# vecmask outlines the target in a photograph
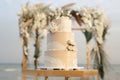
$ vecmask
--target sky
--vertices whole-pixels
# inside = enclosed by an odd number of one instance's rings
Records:
[[[86,6],[89,7],[98,7],[102,9],[107,14],[109,18],[111,23],[111,28],[110,26],[109,32],[107,36],[107,40],[105,44],[106,51],[109,57],[110,62],[113,64],[120,64],[120,35],[119,37],[120,33],[120,0],[1,0],[0,3],[0,63],[21,63],[22,59],[22,54],[23,56],[22,49],[19,36],[19,29],[18,22],[19,16],[18,18],[17,14],[22,6],[27,2],[29,1],[31,5],[32,4],[39,3],[52,4],[51,8],[59,7],[72,2],[76,3],[77,4],[73,7],[78,9],[78,8]],[[78,53],[78,59],[79,63],[84,63],[86,62],[85,51],[85,40],[83,34],[81,34],[81,32],[76,31],[78,32],[75,32],[75,37],[77,37],[76,42],[77,40],[79,52]],[[43,57],[40,57],[40,61],[42,62],[43,61]],[[33,56],[33,55],[29,55],[31,59]],[[43,51],[45,47],[46,46],[43,46]],[[40,56],[43,56],[43,52],[42,55]],[[42,44],[44,45],[44,43]]]

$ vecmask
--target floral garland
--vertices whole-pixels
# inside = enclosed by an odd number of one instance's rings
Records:
[[[55,19],[57,19],[63,16],[71,17],[70,10],[69,9],[57,8],[55,10],[51,10],[51,11],[48,15],[49,19],[50,17],[50,22]]]
[[[69,17],[67,18],[71,17],[70,10],[68,9],[61,8],[57,8],[54,10],[50,10],[52,11],[48,14],[49,22],[49,26],[48,30],[52,33],[59,31],[58,30],[58,26],[54,23],[52,22],[53,20],[58,19],[62,17]]]
[[[86,26],[86,30],[89,32],[93,32],[97,41],[101,44],[103,43],[103,39],[102,38],[103,32],[106,27],[108,27],[109,23],[108,21],[109,21],[105,14],[104,13],[104,12],[97,8],[93,8],[85,7],[84,8],[80,8],[77,12],[76,14],[79,15],[83,16],[81,18],[83,22],[82,24]]]
[[[87,29],[83,30],[83,32],[85,36],[87,44],[90,44],[89,43],[93,36],[95,40],[95,44],[92,50],[91,51],[91,56],[95,55],[94,56],[94,63],[93,67],[96,69],[98,69],[100,77],[102,78],[100,79],[104,79],[105,70],[109,64],[109,61],[105,58],[107,57],[103,46],[104,46],[105,40],[106,35],[109,28],[109,21],[107,17],[104,13],[104,12],[97,8],[90,8],[86,7],[82,8],[78,9],[80,10],[72,11],[71,13],[74,18],[75,18],[79,25],[85,26],[86,28]],[[86,46],[88,47],[90,45]],[[90,50],[89,51],[90,53]]]
[[[49,9],[48,7],[40,3],[41,4],[37,4],[32,6],[30,6],[27,2],[21,9],[18,15],[20,16],[19,21],[19,27],[21,40],[24,52],[25,52],[25,55],[28,55],[29,49],[29,40],[31,37],[35,38],[37,42],[35,42],[35,53],[34,57],[38,58],[36,57],[38,57],[40,52],[39,47],[37,44],[38,43],[40,43],[40,40],[38,40],[44,37],[46,33],[45,34],[46,30],[45,30],[47,23],[47,16],[46,14]],[[33,36],[37,35],[36,36],[36,37]]]
[[[28,4],[27,4],[23,6],[19,14],[20,17],[19,22],[19,31],[20,29],[19,33],[20,31],[21,42],[23,47],[23,51],[25,55],[28,55],[29,43],[29,38],[30,36],[29,31],[29,27],[31,27],[32,20],[30,15],[29,14],[30,9]]]

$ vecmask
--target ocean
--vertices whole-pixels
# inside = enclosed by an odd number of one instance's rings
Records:
[[[4,63],[0,64],[0,80],[22,80],[21,75],[21,64],[2,64]],[[118,65],[119,64],[115,65],[112,65],[111,71],[110,69],[109,72],[108,71],[107,76],[105,76],[105,80],[120,80],[120,64]],[[49,77],[49,80],[64,80],[64,77]],[[33,80],[35,79],[31,76],[27,76],[27,80]],[[76,77],[78,78],[71,78],[71,80],[80,80],[80,78]],[[44,80],[44,78],[42,77],[40,77],[39,80]],[[91,80],[93,80],[92,78]]]

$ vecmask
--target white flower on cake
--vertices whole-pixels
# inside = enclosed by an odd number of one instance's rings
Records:
[[[54,33],[55,32],[71,32],[71,19],[70,21],[69,17],[61,17],[59,18],[54,20],[50,23],[49,27],[49,31]]]
[[[58,27],[57,26],[54,22],[51,22],[49,26],[49,31],[53,33],[58,31]]]
[[[56,10],[51,10],[48,14],[50,21],[50,22],[55,19],[59,19],[61,17],[71,17],[70,10],[69,9],[59,8],[54,9]]]

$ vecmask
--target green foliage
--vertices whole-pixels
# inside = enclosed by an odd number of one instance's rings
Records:
[[[108,32],[108,27],[105,27],[103,32],[103,36],[102,36],[104,41],[105,41],[106,35]]]
[[[38,58],[39,57],[40,49],[36,47],[35,48],[34,58]]]
[[[84,33],[86,40],[86,42],[89,42],[92,38],[93,34],[92,36],[92,32],[90,32],[86,30],[82,32]]]

